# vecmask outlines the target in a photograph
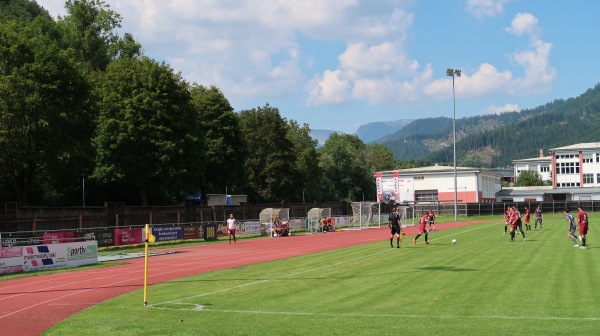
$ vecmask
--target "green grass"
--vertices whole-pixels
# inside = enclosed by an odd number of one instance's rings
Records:
[[[435,232],[430,235],[431,245],[411,245],[409,236],[402,249],[389,249],[389,241],[383,237],[381,242],[310,255],[207,273],[150,286],[148,290],[149,307],[143,307],[143,294],[140,290],[115,298],[77,314],[48,330],[45,335],[419,335],[591,335],[600,330],[600,248],[594,248],[594,239],[588,250],[575,249],[567,236],[566,222],[561,214],[546,214],[543,231],[527,231],[526,243],[518,234],[516,242],[508,243],[508,235],[503,235],[503,222],[499,215],[494,222]],[[454,245],[450,242],[454,237],[459,241]]]

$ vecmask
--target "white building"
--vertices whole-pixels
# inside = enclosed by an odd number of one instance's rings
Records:
[[[581,143],[568,146],[550,149],[549,169],[545,168],[548,163],[548,157],[543,157],[513,161],[514,169],[516,175],[524,170],[530,170],[537,171],[545,181],[548,175],[552,181],[551,186],[533,187],[523,187],[505,188],[496,195],[497,201],[506,202],[559,201],[577,201],[600,200],[600,142],[594,143]]]
[[[593,187],[600,186],[600,141],[593,143],[583,143],[551,149],[551,164],[555,173],[552,180],[552,185],[554,188],[575,187]]]
[[[514,169],[514,175],[516,179],[522,171],[533,171],[538,173],[541,177],[543,181],[552,181],[552,156],[544,156],[543,149],[540,149],[539,157],[526,159],[514,160],[512,161]]]
[[[379,172],[375,174],[378,197],[378,201],[389,203],[416,202],[440,202],[449,203],[454,202],[455,191],[454,186],[454,166],[430,166],[425,167]],[[456,167],[456,193],[458,202],[492,202],[496,200],[496,193],[501,190],[501,183],[502,175],[484,168]]]

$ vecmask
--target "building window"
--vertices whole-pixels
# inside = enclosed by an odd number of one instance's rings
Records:
[[[417,180],[424,180],[424,176],[415,176],[414,179]]]
[[[438,194],[437,190],[426,190],[424,191],[416,191],[415,194],[415,201],[420,202],[437,201],[438,199]]]
[[[597,183],[600,183],[600,173],[598,174],[597,175],[596,179]]]
[[[593,159],[591,158],[584,158],[583,161],[583,163],[592,163],[593,161]]]
[[[596,163],[599,163],[600,161],[600,153],[597,153],[595,154],[596,158]]]
[[[579,174],[579,162],[559,162],[561,163],[557,163],[556,170],[556,174]]]
[[[540,172],[548,172],[550,171],[550,167],[548,166],[541,166],[540,168]]]
[[[594,178],[593,174],[583,174],[583,180],[584,184],[587,184],[594,183]]]

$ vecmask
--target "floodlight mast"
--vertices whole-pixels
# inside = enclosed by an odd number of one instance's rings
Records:
[[[457,207],[457,175],[456,152],[456,110],[455,87],[455,77],[461,77],[461,70],[457,69],[447,68],[446,75],[452,77],[453,104],[453,162],[454,184],[454,217],[455,223],[458,219],[457,216],[458,212]]]

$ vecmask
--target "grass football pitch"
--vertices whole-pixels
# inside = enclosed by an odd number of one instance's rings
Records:
[[[588,250],[574,248],[568,235],[566,222],[561,214],[545,214],[544,231],[526,231],[526,241],[518,234],[515,242],[509,242],[509,234],[503,235],[503,219],[497,215],[491,222],[430,233],[430,245],[424,245],[422,236],[415,246],[410,235],[406,237],[400,249],[390,248],[386,234],[379,242],[315,254],[212,272],[150,286],[148,290],[149,307],[143,307],[143,292],[139,290],[115,298],[77,314],[46,331],[45,335],[335,335],[594,335],[600,331],[600,246],[597,242],[600,236],[594,234],[594,213],[592,217]]]

